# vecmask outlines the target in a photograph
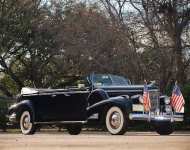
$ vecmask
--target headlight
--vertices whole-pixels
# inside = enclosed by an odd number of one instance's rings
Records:
[[[164,101],[166,105],[170,104],[170,98],[166,96],[164,99]]]
[[[165,107],[165,111],[168,113],[170,113],[172,110],[170,105],[166,105]]]
[[[143,103],[143,96],[141,94],[139,97],[139,101],[142,105]]]

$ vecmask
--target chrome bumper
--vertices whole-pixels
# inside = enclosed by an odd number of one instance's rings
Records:
[[[182,122],[184,120],[184,116],[180,114],[175,114],[177,115],[173,114],[169,115],[170,114],[157,114],[159,115],[153,114],[148,113],[150,114],[144,114],[130,113],[129,115],[129,119],[131,120],[135,120],[150,121],[148,122],[155,121],[162,121],[177,122]]]
[[[12,113],[9,117],[8,115],[8,118],[10,122],[14,123],[18,122],[16,120],[16,113]]]

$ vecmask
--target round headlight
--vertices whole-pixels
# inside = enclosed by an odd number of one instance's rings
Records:
[[[168,104],[166,105],[170,104],[170,98],[166,96],[164,99],[165,104]]]
[[[143,103],[143,96],[140,95],[139,97],[139,101],[142,105]]]
[[[170,113],[172,110],[170,105],[166,105],[165,110],[167,113]]]

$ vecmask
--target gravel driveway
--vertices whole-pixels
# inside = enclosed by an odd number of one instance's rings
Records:
[[[190,132],[177,132],[169,136],[160,136],[153,132],[129,132],[122,136],[113,136],[105,132],[86,132],[88,131],[83,132],[79,135],[74,136],[70,135],[65,132],[47,132],[41,131],[43,132],[37,132],[36,134],[27,136],[19,133],[0,133],[0,150],[34,150],[32,149],[39,150],[56,150],[60,149],[69,150],[98,150],[102,149],[103,150],[136,150],[190,150]]]

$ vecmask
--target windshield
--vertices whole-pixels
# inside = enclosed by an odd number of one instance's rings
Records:
[[[130,84],[130,81],[127,79],[121,76],[114,75],[108,74],[94,74],[93,77],[93,84],[96,86],[125,86]]]

